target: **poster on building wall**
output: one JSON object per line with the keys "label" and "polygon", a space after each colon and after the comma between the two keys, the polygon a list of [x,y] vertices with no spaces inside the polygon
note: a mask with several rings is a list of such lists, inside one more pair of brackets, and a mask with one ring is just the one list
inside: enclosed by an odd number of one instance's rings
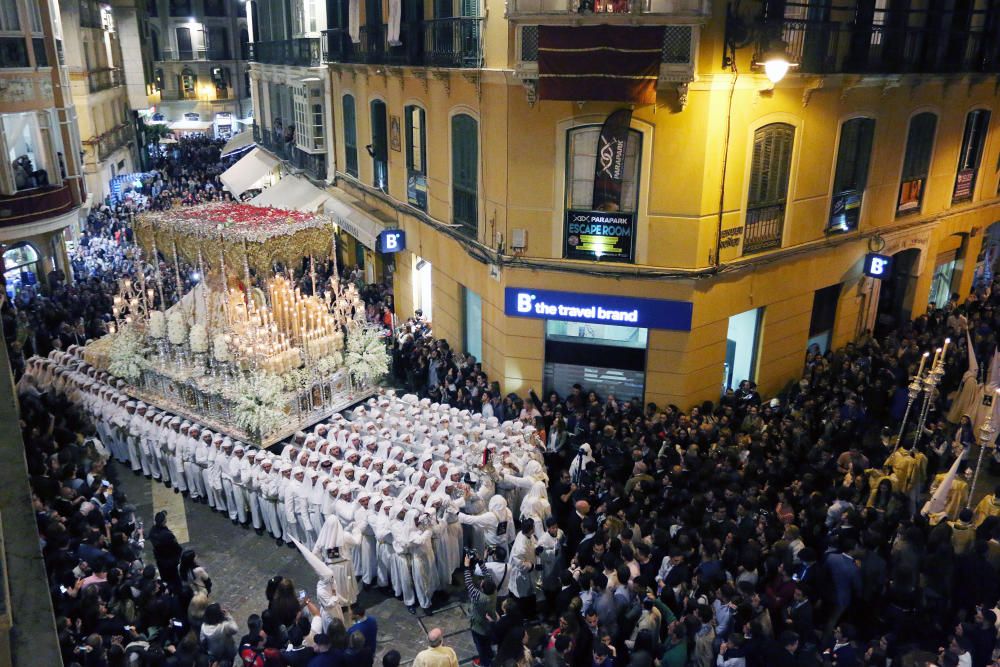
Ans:
{"label": "poster on building wall", "polygon": [[921,195],[923,183],[923,179],[913,179],[915,180],[906,181],[901,184],[899,200],[897,210],[898,212],[917,210],[920,205]]}
{"label": "poster on building wall", "polygon": [[961,170],[957,172],[953,196],[953,201],[971,199],[975,173],[975,170],[970,169],[966,170]]}
{"label": "poster on building wall", "polygon": [[567,211],[564,232],[565,257],[569,259],[596,260],[627,262],[634,262],[635,234],[635,217],[631,214],[596,211]]}

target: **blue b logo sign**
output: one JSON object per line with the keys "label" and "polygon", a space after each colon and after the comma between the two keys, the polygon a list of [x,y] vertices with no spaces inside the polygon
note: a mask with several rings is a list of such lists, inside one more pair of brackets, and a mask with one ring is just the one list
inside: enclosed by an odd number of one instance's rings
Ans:
{"label": "blue b logo sign", "polygon": [[402,230],[395,229],[393,230],[386,230],[381,232],[378,237],[378,251],[385,254],[399,252],[405,249],[405,232]]}
{"label": "blue b logo sign", "polygon": [[869,253],[865,258],[864,269],[864,274],[870,277],[878,279],[885,279],[891,275],[892,257],[873,253]]}

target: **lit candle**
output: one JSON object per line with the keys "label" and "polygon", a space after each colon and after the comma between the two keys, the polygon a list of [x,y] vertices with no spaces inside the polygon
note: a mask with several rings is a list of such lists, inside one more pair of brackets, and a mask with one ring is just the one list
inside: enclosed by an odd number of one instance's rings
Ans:
{"label": "lit candle", "polygon": [[937,348],[933,359],[932,368],[937,365],[939,361],[941,356],[942,348]]}
{"label": "lit candle", "polygon": [[922,375],[929,352],[924,352],[921,358],[921,361],[917,375],[918,379]]}
{"label": "lit candle", "polygon": [[950,344],[950,338],[946,338],[944,344],[942,354],[942,360],[943,362],[945,355],[946,357],[947,350]]}

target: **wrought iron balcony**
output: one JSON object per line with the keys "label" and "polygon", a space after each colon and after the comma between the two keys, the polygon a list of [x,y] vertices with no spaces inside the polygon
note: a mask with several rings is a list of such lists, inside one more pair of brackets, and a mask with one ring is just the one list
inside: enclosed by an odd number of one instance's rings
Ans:
{"label": "wrought iron balcony", "polygon": [[12,196],[0,196],[0,227],[12,226],[58,216],[68,212],[79,205],[79,201],[75,198],[73,189],[67,184],[57,186],[49,186],[20,191]]}
{"label": "wrought iron balcony", "polygon": [[[794,62],[800,63],[799,71],[810,74],[843,73],[873,74],[978,72],[993,73],[1000,71],[1000,23],[988,17],[986,9],[962,12],[946,10],[945,3],[930,3],[930,9],[911,9],[901,13],[887,10],[864,10],[861,5],[814,7],[803,2],[788,2],[786,8],[781,37],[788,45],[789,54]],[[800,15],[807,18],[786,18],[793,15]],[[825,21],[812,18],[826,15]]]}
{"label": "wrought iron balcony", "polygon": [[655,15],[692,18],[707,18],[711,12],[710,2],[706,0],[509,0],[506,14],[508,18],[537,17],[541,15],[564,15],[571,14],[582,17],[592,16],[596,21],[608,19],[610,15]]}
{"label": "wrought iron balcony", "polygon": [[105,68],[101,69],[88,71],[87,75],[89,91],[94,93],[123,85],[122,71],[117,68]]}
{"label": "wrought iron balcony", "polygon": [[743,255],[750,254],[780,247],[784,223],[785,203],[780,203],[748,207],[743,236]]}
{"label": "wrought iron balcony", "polygon": [[262,128],[254,123],[253,128],[253,136],[256,143],[283,161],[294,167],[305,171],[316,180],[325,180],[327,174],[326,157],[325,153],[316,154],[308,153],[298,148],[294,141],[285,141],[285,137],[269,128]]}
{"label": "wrought iron balcony", "polygon": [[131,125],[126,123],[118,126],[96,137],[91,138],[82,142],[85,145],[95,148],[98,161],[103,161],[109,158],[115,151],[131,142],[133,137],[133,129]]}
{"label": "wrought iron balcony", "polygon": [[307,67],[315,67],[321,65],[320,37],[307,37],[265,42],[255,42],[250,45],[250,59],[259,63],[289,65]]}
{"label": "wrought iron balcony", "polygon": [[190,49],[178,50],[167,48],[162,51],[162,57],[163,61],[203,61],[208,60],[208,54],[207,49],[202,48],[196,49]]}
{"label": "wrought iron balcony", "polygon": [[400,26],[399,44],[390,44],[388,40],[388,28],[386,24],[369,24],[360,27],[358,43],[353,42],[345,29],[335,29],[324,31],[323,56],[326,62],[398,65],[403,66],[428,66],[458,68],[473,68],[482,66],[482,50],[481,41],[482,19],[474,17],[452,17],[404,23]]}

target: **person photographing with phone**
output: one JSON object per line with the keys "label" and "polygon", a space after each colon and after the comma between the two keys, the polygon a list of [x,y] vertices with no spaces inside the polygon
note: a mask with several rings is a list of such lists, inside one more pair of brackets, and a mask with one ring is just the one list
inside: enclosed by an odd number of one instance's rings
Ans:
{"label": "person photographing with phone", "polygon": [[494,655],[492,644],[490,639],[492,623],[496,620],[497,596],[497,587],[492,576],[485,576],[478,587],[473,581],[472,570],[475,562],[471,555],[466,553],[463,560],[463,576],[469,597],[470,605],[469,613],[470,619],[470,630],[479,658],[479,667],[490,667]]}

